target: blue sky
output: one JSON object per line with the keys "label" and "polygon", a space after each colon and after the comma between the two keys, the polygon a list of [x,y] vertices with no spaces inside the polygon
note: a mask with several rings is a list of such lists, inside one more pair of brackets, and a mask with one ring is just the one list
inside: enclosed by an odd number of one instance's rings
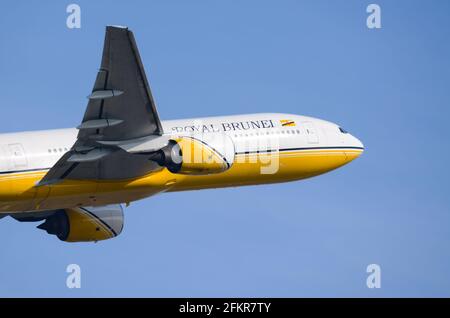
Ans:
{"label": "blue sky", "polygon": [[[65,25],[67,1],[12,1],[3,3],[0,24],[0,103],[2,118],[1,132],[73,127],[80,123],[99,65],[105,24],[127,25],[134,31],[161,119],[262,112],[284,112],[314,116],[338,123],[364,142],[366,150],[362,157],[341,169],[309,180],[283,184],[166,194],[136,202],[126,209],[125,229],[118,238],[94,244],[67,244],[34,228],[36,224],[19,223],[9,218],[0,220],[0,296],[148,296],[152,297],[251,296],[301,297],[306,296],[450,296],[450,253],[449,150],[447,121],[450,114],[450,29],[448,25],[450,3],[446,1],[376,1],[382,8],[382,29],[370,31],[366,26],[368,1],[204,1],[76,1],[81,7],[82,29],[70,30]],[[66,288],[66,266],[72,263],[80,264],[82,272],[82,289]],[[366,266],[372,263],[381,265],[381,289],[367,289],[366,284]]]}

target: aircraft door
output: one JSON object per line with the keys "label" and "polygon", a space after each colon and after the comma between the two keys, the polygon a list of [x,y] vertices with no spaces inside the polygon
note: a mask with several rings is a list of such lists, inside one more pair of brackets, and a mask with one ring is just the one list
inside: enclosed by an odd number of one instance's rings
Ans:
{"label": "aircraft door", "polygon": [[18,143],[14,144],[9,144],[8,146],[10,154],[11,157],[15,168],[17,169],[26,168],[28,164],[24,149],[22,145]]}
{"label": "aircraft door", "polygon": [[3,146],[0,145],[0,171],[5,171],[9,169],[9,163],[10,159],[7,154]]}
{"label": "aircraft door", "polygon": [[305,129],[305,132],[307,137],[308,143],[313,144],[317,144],[319,141],[319,139],[316,128],[312,122],[304,122],[303,125]]}

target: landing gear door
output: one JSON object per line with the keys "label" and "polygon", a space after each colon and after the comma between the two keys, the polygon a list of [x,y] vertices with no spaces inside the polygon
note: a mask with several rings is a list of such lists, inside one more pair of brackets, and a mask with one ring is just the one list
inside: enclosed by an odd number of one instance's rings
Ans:
{"label": "landing gear door", "polygon": [[316,127],[315,127],[314,123],[310,122],[304,122],[303,124],[306,136],[307,136],[308,143],[313,144],[317,144],[319,141],[319,137],[317,133]]}

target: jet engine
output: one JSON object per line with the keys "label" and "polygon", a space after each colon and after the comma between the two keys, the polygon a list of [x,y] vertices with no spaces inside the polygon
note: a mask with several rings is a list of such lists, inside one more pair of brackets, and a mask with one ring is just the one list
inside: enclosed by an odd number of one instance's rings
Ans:
{"label": "jet engine", "polygon": [[170,172],[178,174],[201,175],[211,174],[223,172],[229,169],[233,163],[235,153],[234,144],[230,137],[223,134],[204,134],[200,136],[186,136],[176,137],[170,140],[167,145],[158,151],[151,155],[150,160],[156,161],[160,165],[167,168]]}
{"label": "jet engine", "polygon": [[98,207],[81,207],[68,209],[58,210],[49,216],[45,218],[45,222],[39,225],[38,228],[44,230],[49,234],[57,236],[60,240],[68,242],[84,242],[105,240],[115,237],[120,234],[123,228],[124,221],[122,205],[109,205]]}

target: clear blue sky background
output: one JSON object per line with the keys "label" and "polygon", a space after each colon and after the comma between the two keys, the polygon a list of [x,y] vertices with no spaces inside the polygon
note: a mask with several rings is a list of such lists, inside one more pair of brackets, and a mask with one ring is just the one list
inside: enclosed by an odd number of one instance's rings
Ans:
{"label": "clear blue sky background", "polygon": [[[100,61],[105,24],[128,25],[134,32],[162,119],[261,112],[283,112],[310,115],[338,123],[365,142],[366,150],[362,157],[337,171],[305,181],[284,184],[167,194],[139,201],[127,208],[125,230],[115,239],[94,244],[67,244],[34,228],[36,224],[19,223],[9,218],[0,220],[0,296],[370,296],[450,296],[450,224],[448,123],[450,100],[450,1],[374,1],[382,7],[382,30],[369,30],[366,26],[366,7],[371,1],[259,1],[77,1],[82,10],[82,29],[70,31],[66,26],[66,7],[70,1],[10,1],[2,4],[0,23],[0,82],[1,132],[73,127],[80,123]],[[366,288],[366,265],[378,263],[382,270],[382,289],[375,290]],[[78,263],[82,270],[82,289],[66,289],[66,265]]]}

